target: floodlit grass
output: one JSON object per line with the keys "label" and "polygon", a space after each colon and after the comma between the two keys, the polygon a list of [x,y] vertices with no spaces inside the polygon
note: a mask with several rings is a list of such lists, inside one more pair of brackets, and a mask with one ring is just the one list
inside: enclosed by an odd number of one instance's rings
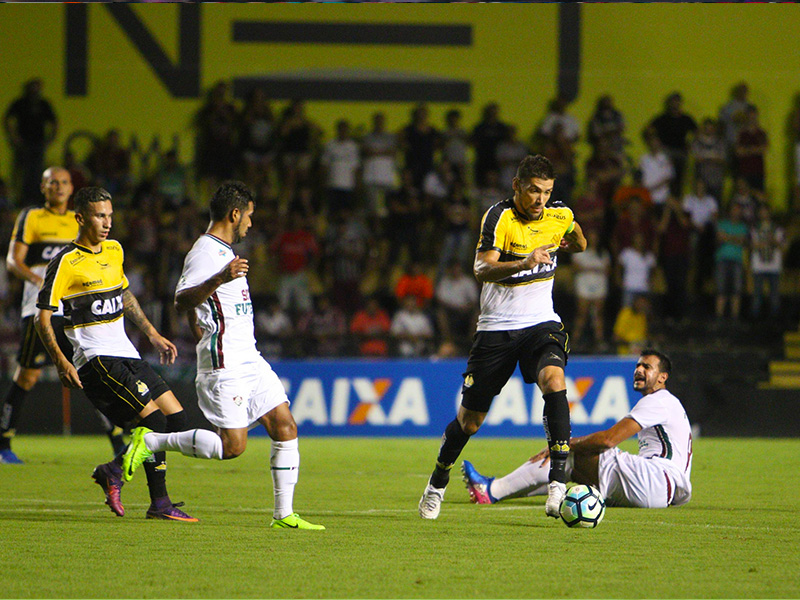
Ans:
{"label": "floodlit grass", "polygon": [[[574,530],[544,516],[543,498],[511,500],[496,506],[472,506],[461,482],[453,478],[438,521],[421,521],[416,508],[440,442],[434,439],[302,439],[300,480],[294,506],[307,519],[327,525],[327,532],[270,530],[272,498],[267,439],[252,437],[246,454],[230,462],[200,461],[170,453],[168,483],[173,501],[186,501],[185,510],[202,521],[194,524],[144,520],[148,499],[143,472],[122,490],[127,516],[116,518],[103,503],[102,491],[88,478],[93,467],[111,453],[106,439],[98,437],[18,437],[13,448],[28,464],[21,466],[0,465],[1,597],[124,598],[182,597],[345,598],[577,598],[796,597],[800,594],[800,506],[796,470],[800,440],[703,439],[695,441],[694,497],[688,506],[658,510],[610,509],[596,530]],[[541,441],[483,439],[476,437],[462,455],[488,474],[503,474],[543,446]]]}

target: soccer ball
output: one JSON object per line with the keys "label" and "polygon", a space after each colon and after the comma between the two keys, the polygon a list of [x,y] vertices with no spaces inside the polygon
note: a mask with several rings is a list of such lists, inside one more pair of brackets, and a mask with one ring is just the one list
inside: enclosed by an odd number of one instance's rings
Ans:
{"label": "soccer ball", "polygon": [[594,486],[586,485],[575,485],[569,489],[560,506],[560,515],[565,524],[570,527],[594,528],[603,520],[605,509],[605,501],[599,492]]}

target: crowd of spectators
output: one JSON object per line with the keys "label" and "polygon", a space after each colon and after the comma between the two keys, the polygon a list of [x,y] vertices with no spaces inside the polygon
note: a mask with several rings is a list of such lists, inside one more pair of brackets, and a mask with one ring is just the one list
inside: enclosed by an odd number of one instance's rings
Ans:
{"label": "crowd of spectators", "polygon": [[[375,112],[369,124],[354,123],[343,114],[329,140],[300,99],[279,108],[256,87],[241,104],[231,98],[227,82],[213,85],[193,122],[196,133],[193,162],[183,162],[177,149],[166,149],[149,169],[134,170],[131,148],[116,129],[106,132],[82,158],[66,151],[63,164],[71,171],[76,190],[88,184],[102,185],[116,197],[113,236],[123,242],[129,283],[150,318],[178,343],[184,357],[193,357],[188,331],[172,310],[172,296],[185,254],[206,225],[207,197],[223,179],[242,178],[257,192],[253,227],[236,252],[250,260],[250,284],[258,339],[267,357],[399,356],[404,357],[465,355],[469,348],[478,309],[480,287],[470,273],[481,215],[489,206],[509,196],[516,166],[527,153],[540,152],[551,158],[558,176],[552,199],[572,207],[590,242],[587,253],[561,258],[556,293],[557,308],[567,322],[577,351],[631,352],[652,338],[653,314],[668,325],[704,318],[740,320],[744,296],[749,319],[780,316],[779,282],[788,255],[797,262],[797,222],[776,223],[765,191],[766,153],[769,141],[744,83],[737,86],[716,117],[687,115],[680,93],[669,94],[664,107],[641,132],[630,132],[611,95],[601,96],[585,128],[570,114],[568,101],[556,97],[534,132],[522,132],[503,120],[498,103],[485,105],[479,122],[466,126],[458,109],[448,110],[442,123],[432,123],[427,105],[415,105],[405,127],[389,131],[384,113]],[[0,181],[0,239],[7,243],[17,209],[41,200],[26,187],[29,167],[15,175],[16,196]],[[3,272],[0,278],[0,330],[16,333],[19,285]],[[12,144],[18,140],[26,114],[17,101],[6,113],[5,126]],[[36,134],[36,144],[55,130],[56,118],[50,111]],[[586,141],[592,152],[584,164],[578,164],[576,143]],[[642,134],[647,151],[634,157],[630,137]],[[800,139],[800,110],[793,133]],[[40,83],[33,100],[41,102]]]}

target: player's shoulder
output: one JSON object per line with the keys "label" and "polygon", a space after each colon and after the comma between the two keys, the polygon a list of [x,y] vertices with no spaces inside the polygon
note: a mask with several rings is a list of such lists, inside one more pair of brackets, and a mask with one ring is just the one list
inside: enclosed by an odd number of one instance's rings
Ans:
{"label": "player's shoulder", "polygon": [[120,242],[116,240],[110,239],[109,240],[105,240],[101,243],[102,251],[107,251],[111,254],[117,254],[121,255],[125,253]]}
{"label": "player's shoulder", "polygon": [[71,241],[58,251],[51,259],[48,266],[48,270],[60,270],[65,267],[70,268],[74,267],[84,260],[87,255],[85,251],[81,249]]}
{"label": "player's shoulder", "polygon": [[491,206],[485,211],[483,219],[484,224],[494,227],[505,215],[513,214],[513,199],[509,198],[498,202]]}
{"label": "player's shoulder", "polygon": [[45,211],[44,207],[29,206],[22,209],[18,214],[17,219],[17,223],[30,223],[35,221],[40,218]]}
{"label": "player's shoulder", "polygon": [[199,253],[205,253],[210,255],[223,257],[234,253],[232,246],[219,238],[210,234],[205,233],[196,240],[188,254]]}
{"label": "player's shoulder", "polygon": [[545,206],[545,214],[558,219],[567,219],[572,220],[574,216],[572,209],[563,202],[559,200],[551,201]]}

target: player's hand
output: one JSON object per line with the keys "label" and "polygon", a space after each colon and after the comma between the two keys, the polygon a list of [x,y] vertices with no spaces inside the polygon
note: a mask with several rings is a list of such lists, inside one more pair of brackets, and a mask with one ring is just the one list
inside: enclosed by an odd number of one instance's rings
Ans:
{"label": "player's hand", "polygon": [[78,388],[82,389],[83,387],[76,369],[72,364],[67,362],[63,365],[59,365],[57,369],[59,377],[63,386],[72,389]]}
{"label": "player's hand", "polygon": [[233,260],[224,267],[220,273],[224,282],[227,283],[237,278],[246,276],[249,269],[248,260],[240,257],[237,255]]}
{"label": "player's hand", "polygon": [[541,451],[529,459],[529,462],[536,463],[541,462],[540,468],[542,468],[549,463],[550,457],[549,450],[550,449],[546,448]]}
{"label": "player's hand", "polygon": [[541,246],[535,249],[525,259],[530,269],[539,264],[551,264],[553,263],[550,251],[557,246],[554,244],[546,244],[548,245]]}
{"label": "player's hand", "polygon": [[170,341],[159,334],[154,334],[150,340],[153,345],[159,352],[160,364],[165,365],[173,364],[178,354],[176,346]]}

